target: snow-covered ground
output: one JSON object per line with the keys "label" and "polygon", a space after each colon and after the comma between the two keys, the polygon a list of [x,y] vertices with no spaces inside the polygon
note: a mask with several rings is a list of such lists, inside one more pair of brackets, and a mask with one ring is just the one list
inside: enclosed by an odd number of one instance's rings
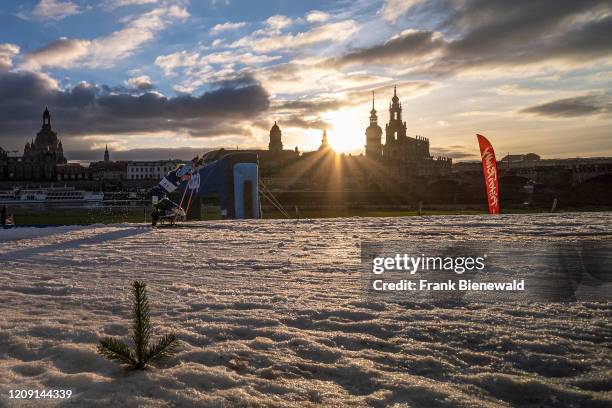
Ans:
{"label": "snow-covered ground", "polygon": [[[500,304],[369,303],[364,300],[360,280],[360,241],[401,239],[434,241],[478,239],[490,233],[499,240],[570,240],[588,237],[612,240],[612,214],[586,214],[424,217],[197,222],[183,228],[159,229],[133,224],[103,226],[0,230],[0,406],[230,406],[463,406],[476,407],[539,406],[612,407],[612,303]],[[182,350],[161,369],[129,372],[97,355],[94,347],[102,336],[128,337],[130,309],[129,285],[135,278],[147,281],[155,336],[174,329],[182,342]],[[70,400],[8,400],[8,389],[51,389],[72,389]]]}

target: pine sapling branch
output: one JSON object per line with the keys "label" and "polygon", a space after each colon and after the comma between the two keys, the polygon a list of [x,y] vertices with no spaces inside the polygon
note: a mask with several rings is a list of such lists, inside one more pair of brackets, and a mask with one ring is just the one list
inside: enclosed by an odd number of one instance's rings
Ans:
{"label": "pine sapling branch", "polygon": [[133,369],[144,369],[149,362],[160,361],[173,355],[176,351],[179,345],[179,341],[175,333],[171,333],[164,336],[154,345],[149,345],[151,330],[149,306],[146,291],[146,286],[144,282],[134,281],[132,285],[132,292],[134,299],[132,311],[133,322],[132,323],[132,337],[135,347],[134,353],[129,349],[128,345],[120,340],[109,337],[103,338],[97,348],[98,353],[110,360],[130,365]]}
{"label": "pine sapling branch", "polygon": [[129,349],[128,345],[121,341],[110,337],[106,337],[100,341],[97,349],[98,353],[102,355],[110,360],[115,361],[126,364],[133,365],[137,363],[136,359],[132,352]]}
{"label": "pine sapling branch", "polygon": [[133,307],[133,331],[132,338],[136,348],[135,352],[138,363],[136,368],[143,368],[148,358],[147,353],[147,349],[150,338],[150,330],[151,332],[149,307],[146,292],[146,286],[143,282],[135,281],[133,285],[134,306]]}
{"label": "pine sapling branch", "polygon": [[155,361],[160,361],[167,358],[172,356],[175,352],[179,345],[178,339],[174,333],[170,333],[162,337],[156,344],[149,347],[148,354],[148,361],[152,362]]}

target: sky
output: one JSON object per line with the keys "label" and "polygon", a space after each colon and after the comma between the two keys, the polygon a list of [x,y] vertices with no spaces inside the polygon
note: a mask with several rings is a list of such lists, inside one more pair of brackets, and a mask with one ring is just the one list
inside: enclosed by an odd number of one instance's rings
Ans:
{"label": "sky", "polygon": [[107,144],[112,158],[131,159],[189,158],[204,150],[214,148],[267,148],[269,128],[278,120],[286,149],[313,150],[319,146],[324,128],[336,152],[363,154],[373,90],[381,128],[389,120],[388,107],[396,85],[409,135],[429,137],[432,154],[450,156],[456,161],[477,159],[476,133],[487,135],[499,155],[535,152],[545,158],[612,156],[612,3],[601,0],[430,0],[340,0],[336,1],[242,0],[52,0],[3,1],[0,6],[0,148],[20,151],[40,128],[44,106],[49,105],[54,130],[58,132],[69,160],[100,160]]}

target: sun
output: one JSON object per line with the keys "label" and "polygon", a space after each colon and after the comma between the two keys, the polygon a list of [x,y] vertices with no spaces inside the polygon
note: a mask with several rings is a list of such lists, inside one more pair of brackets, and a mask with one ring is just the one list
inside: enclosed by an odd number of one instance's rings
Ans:
{"label": "sun", "polygon": [[329,143],[335,151],[347,153],[359,153],[363,152],[365,141],[365,129],[368,125],[367,120],[367,109],[366,112],[366,119],[364,125],[364,112],[359,109],[348,109],[331,112],[323,118],[334,127],[327,130],[328,138]]}

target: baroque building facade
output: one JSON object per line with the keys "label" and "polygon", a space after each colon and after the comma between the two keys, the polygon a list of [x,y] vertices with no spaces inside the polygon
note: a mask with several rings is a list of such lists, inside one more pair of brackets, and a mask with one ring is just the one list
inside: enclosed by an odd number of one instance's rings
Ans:
{"label": "baroque building facade", "polygon": [[435,158],[430,154],[430,140],[422,136],[408,137],[406,123],[402,118],[402,105],[397,94],[397,88],[394,88],[394,94],[389,105],[389,121],[385,127],[385,142],[381,142],[383,132],[378,123],[377,111],[374,106],[374,96],[372,100],[372,109],[370,113],[370,123],[365,132],[366,138],[365,152],[367,158],[380,162],[384,165],[399,168],[400,176],[415,176],[432,174],[450,171],[452,166],[452,159],[439,156]]}
{"label": "baroque building facade", "polygon": [[389,106],[389,121],[385,126],[385,139],[383,144],[383,131],[378,124],[378,118],[373,95],[368,127],[365,132],[366,140],[364,155],[337,154],[329,143],[326,130],[322,131],[321,144],[317,150],[301,153],[297,150],[283,150],[282,130],[275,121],[269,132],[268,149],[232,150],[223,149],[211,151],[205,155],[205,162],[213,161],[226,154],[237,152],[249,152],[258,154],[262,180],[274,187],[282,190],[325,189],[341,190],[346,189],[370,189],[374,183],[384,189],[391,182],[402,184],[410,183],[419,178],[449,174],[452,166],[452,159],[444,157],[433,157],[430,153],[430,141],[422,136],[408,137],[406,123],[402,118],[402,105],[397,94],[397,88],[394,93]]}
{"label": "baroque building facade", "polygon": [[45,108],[41,130],[37,133],[36,138],[25,144],[23,156],[19,157],[14,157],[6,155],[0,155],[0,179],[7,180],[53,181],[57,179],[57,166],[66,164],[67,160],[64,156],[62,142],[58,139],[57,134],[51,127],[51,116],[48,108]]}

